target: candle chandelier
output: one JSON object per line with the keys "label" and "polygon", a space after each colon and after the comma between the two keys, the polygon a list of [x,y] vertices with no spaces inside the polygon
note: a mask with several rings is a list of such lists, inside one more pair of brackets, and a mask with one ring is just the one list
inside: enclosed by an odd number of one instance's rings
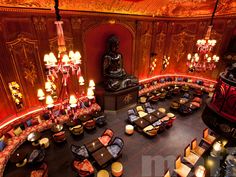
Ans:
{"label": "candle chandelier", "polygon": [[213,13],[212,14],[210,25],[208,27],[207,32],[204,39],[201,39],[197,40],[196,44],[198,52],[193,55],[190,54],[190,52],[187,56],[187,64],[189,71],[193,72],[194,71],[201,71],[212,70],[216,68],[216,64],[219,60],[221,58],[215,54],[213,54],[212,50],[215,45],[216,45],[217,41],[214,39],[210,39],[210,37],[213,25],[213,19],[217,8],[218,2],[220,0],[216,0],[216,2]]}
{"label": "candle chandelier", "polygon": [[[57,102],[58,102],[64,105],[63,107],[67,107],[63,104],[69,105],[72,109],[76,108],[79,104],[81,98],[86,95],[83,94],[69,95],[68,80],[71,74],[77,76],[80,87],[84,85],[84,79],[81,73],[81,67],[80,69],[81,61],[81,55],[79,51],[74,52],[70,50],[69,54],[66,49],[64,36],[61,18],[58,7],[59,3],[58,0],[55,0],[55,9],[56,19],[55,23],[57,31],[58,45],[58,54],[56,55],[52,52],[44,55],[44,60],[47,71],[46,73],[47,77],[47,81],[45,84],[45,89],[48,94],[46,97],[42,89],[38,89],[38,100],[42,102],[46,99],[46,104],[48,109],[51,110],[54,106],[54,102],[53,98],[57,98]],[[58,97],[55,96],[56,88],[54,81],[58,78],[58,74],[62,74],[62,82],[60,92]],[[94,94],[93,90],[95,89],[95,84],[93,80],[90,80],[88,89],[87,94],[87,99],[94,99]]]}

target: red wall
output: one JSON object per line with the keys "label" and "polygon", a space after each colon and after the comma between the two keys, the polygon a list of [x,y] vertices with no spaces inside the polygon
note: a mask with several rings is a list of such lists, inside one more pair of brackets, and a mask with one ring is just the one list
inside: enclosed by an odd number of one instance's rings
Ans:
{"label": "red wall", "polygon": [[87,78],[90,79],[94,79],[95,83],[99,83],[103,80],[102,75],[102,58],[104,54],[106,51],[106,46],[107,48],[106,42],[108,37],[113,34],[117,36],[118,37],[120,41],[119,50],[118,50],[123,56],[124,67],[127,73],[131,73],[132,71],[132,60],[133,40],[132,35],[127,28],[119,24],[104,24],[97,26],[87,31],[85,37],[85,42],[87,61]]}

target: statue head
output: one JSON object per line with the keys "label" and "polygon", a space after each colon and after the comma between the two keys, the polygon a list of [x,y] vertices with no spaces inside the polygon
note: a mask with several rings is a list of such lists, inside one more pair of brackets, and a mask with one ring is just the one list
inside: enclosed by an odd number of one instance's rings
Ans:
{"label": "statue head", "polygon": [[118,36],[112,35],[108,38],[107,45],[108,43],[108,51],[115,52],[116,52],[119,47],[119,41],[117,37]]}

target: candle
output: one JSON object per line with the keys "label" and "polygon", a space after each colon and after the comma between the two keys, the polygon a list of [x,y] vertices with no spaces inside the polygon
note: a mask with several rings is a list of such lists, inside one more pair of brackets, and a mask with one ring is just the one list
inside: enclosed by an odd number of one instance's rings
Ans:
{"label": "candle", "polygon": [[131,125],[126,125],[125,130],[126,133],[130,135],[133,134],[134,130],[134,127]]}
{"label": "candle", "polygon": [[103,157],[103,154],[100,155]]}
{"label": "candle", "polygon": [[95,146],[95,143],[93,141],[92,145]]}

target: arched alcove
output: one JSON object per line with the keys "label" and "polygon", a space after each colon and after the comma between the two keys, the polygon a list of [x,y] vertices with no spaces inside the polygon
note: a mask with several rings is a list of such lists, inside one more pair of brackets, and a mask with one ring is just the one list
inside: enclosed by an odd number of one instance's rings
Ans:
{"label": "arched alcove", "polygon": [[106,42],[108,37],[113,34],[117,36],[119,38],[120,42],[119,50],[118,50],[123,56],[124,67],[127,73],[131,73],[132,72],[133,40],[132,33],[126,27],[121,24],[100,24],[100,25],[93,27],[86,31],[84,39],[85,45],[85,51],[87,59],[86,66],[87,66],[86,71],[87,69],[87,78],[90,79],[94,79],[95,82],[98,83],[102,81],[102,57],[106,51]]}

